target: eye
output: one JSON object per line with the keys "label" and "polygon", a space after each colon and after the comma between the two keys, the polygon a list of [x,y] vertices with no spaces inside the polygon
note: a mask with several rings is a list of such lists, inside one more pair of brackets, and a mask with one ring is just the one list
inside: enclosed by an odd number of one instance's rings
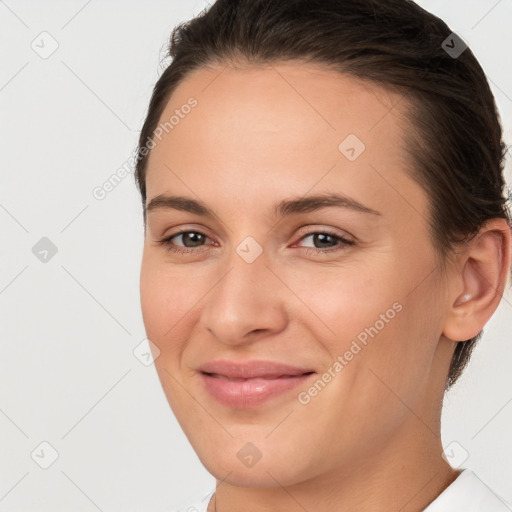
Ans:
{"label": "eye", "polygon": [[[156,242],[160,245],[164,246],[167,251],[175,253],[197,253],[199,247],[203,247],[206,240],[210,240],[208,236],[198,231],[182,231],[161,239]],[[319,254],[322,253],[329,253],[345,249],[347,246],[354,245],[355,242],[347,239],[335,233],[326,230],[322,231],[312,232],[303,236],[300,241],[312,237],[314,246],[319,243],[320,247],[305,247],[307,253]],[[177,244],[172,240],[176,239],[179,240],[181,237],[181,244]]]}
{"label": "eye", "polygon": [[[202,242],[209,238],[203,233],[196,231],[182,231],[157,241],[159,245],[164,246],[168,251],[176,253],[188,253],[197,252],[196,248],[202,246]],[[173,239],[178,239],[181,237],[183,245],[178,245],[173,242]]]}
{"label": "eye", "polygon": [[[347,239],[335,233],[325,230],[324,231],[312,232],[304,236],[300,240],[302,241],[311,237],[314,245],[318,244],[321,247],[306,247],[306,253],[320,254],[321,253],[328,253],[345,249],[347,246],[354,245],[355,242]],[[327,247],[324,245],[327,244]]]}

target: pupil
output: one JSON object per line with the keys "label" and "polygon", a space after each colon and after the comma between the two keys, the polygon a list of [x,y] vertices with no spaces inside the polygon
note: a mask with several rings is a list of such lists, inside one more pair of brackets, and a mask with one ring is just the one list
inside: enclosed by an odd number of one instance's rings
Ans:
{"label": "pupil", "polygon": [[[331,237],[331,235],[320,233],[321,234],[317,234],[314,236],[315,240],[316,240],[320,239],[320,243],[325,242],[326,242],[326,239],[332,238]],[[329,241],[327,240],[327,244]],[[332,244],[332,241],[331,242]]]}
{"label": "pupil", "polygon": [[[200,245],[202,235],[198,233],[192,232],[191,233],[187,233],[183,235],[183,237],[184,245],[188,246],[187,245],[186,241],[192,239],[192,246],[199,245]],[[193,239],[195,236],[196,240],[195,242],[199,242],[196,244],[194,244],[194,240]]]}

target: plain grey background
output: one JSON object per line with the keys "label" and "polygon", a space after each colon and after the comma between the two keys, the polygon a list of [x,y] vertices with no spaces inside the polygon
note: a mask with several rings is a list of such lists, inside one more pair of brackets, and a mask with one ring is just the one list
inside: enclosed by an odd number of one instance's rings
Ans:
{"label": "plain grey background", "polygon": [[[154,83],[162,71],[160,64],[172,27],[200,12],[207,2],[178,0],[144,2],[83,0],[45,2],[0,0],[0,16],[2,56],[0,67],[1,157],[0,222],[2,233],[2,263],[0,267],[1,347],[0,370],[0,511],[165,511],[186,503],[214,488],[215,479],[205,471],[170,410],[153,366],[141,363],[146,346],[139,299],[139,276],[143,239],[141,203],[131,173],[100,201],[92,192],[132,158]],[[446,398],[442,434],[453,464],[471,468],[492,488],[512,503],[512,375],[512,295],[509,290],[487,327],[466,374]],[[512,74],[510,66],[512,3],[508,0],[423,0],[418,3],[441,18],[470,45],[489,78],[502,118],[507,144],[512,143]],[[511,184],[511,158],[509,153],[506,172]]]}

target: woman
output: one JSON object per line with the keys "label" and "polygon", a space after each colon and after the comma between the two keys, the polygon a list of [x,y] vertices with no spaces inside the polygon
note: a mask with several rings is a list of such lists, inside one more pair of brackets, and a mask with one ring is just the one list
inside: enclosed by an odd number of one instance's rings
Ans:
{"label": "woman", "polygon": [[141,304],[146,331],[152,345],[157,371],[169,404],[204,466],[218,480],[214,495],[188,509],[225,512],[278,511],[505,511],[510,507],[471,471],[450,465],[451,452],[465,450],[459,445],[444,453],[439,429],[444,392],[458,380],[483,329],[499,304],[510,276],[511,234],[502,173],[505,148],[495,103],[482,69],[468,47],[442,21],[408,0],[376,2],[369,0],[218,0],[204,13],[173,31],[169,53],[173,60],[156,83],[140,138],[136,178],[143,202],[145,241],[141,272]]}

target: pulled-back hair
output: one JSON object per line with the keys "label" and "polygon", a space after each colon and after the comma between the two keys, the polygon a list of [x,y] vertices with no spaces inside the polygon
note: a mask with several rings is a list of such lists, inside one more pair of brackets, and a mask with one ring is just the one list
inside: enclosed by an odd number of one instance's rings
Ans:
{"label": "pulled-back hair", "polygon": [[[407,99],[406,115],[411,125],[404,138],[404,148],[412,158],[411,177],[423,187],[429,198],[429,228],[433,245],[442,267],[456,246],[470,241],[487,220],[504,217],[511,224],[503,172],[506,147],[495,101],[484,72],[474,55],[442,20],[408,0],[219,0],[189,21],[178,25],[172,32],[167,56],[172,60],[155,85],[139,140],[135,177],[142,199],[145,225],[146,173],[149,153],[144,144],[151,139],[173,91],[191,71],[218,65],[256,65],[284,61],[316,62],[337,71],[370,81]],[[482,335],[482,330],[476,337],[456,344],[446,385],[447,390],[456,382],[469,361],[473,348]]]}

